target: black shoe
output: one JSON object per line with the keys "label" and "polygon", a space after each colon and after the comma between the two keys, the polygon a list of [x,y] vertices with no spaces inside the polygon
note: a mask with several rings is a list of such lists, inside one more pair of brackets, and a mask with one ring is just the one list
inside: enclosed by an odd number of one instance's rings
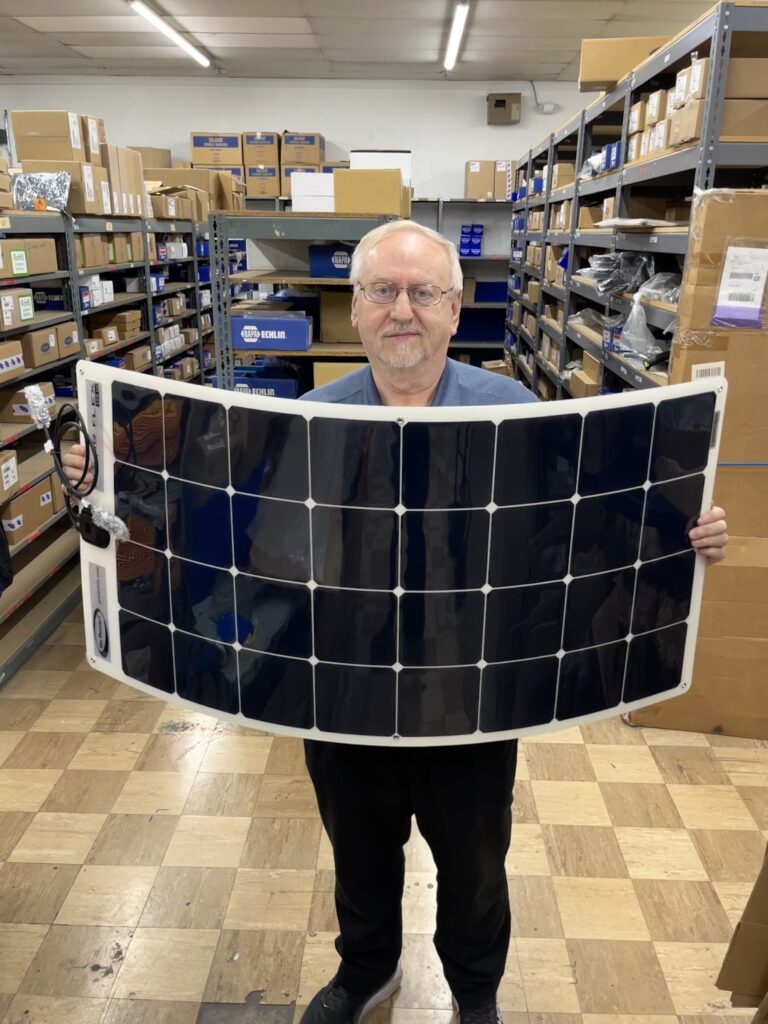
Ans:
{"label": "black shoe", "polygon": [[332,981],[315,995],[302,1017],[300,1024],[359,1024],[370,1011],[390,997],[400,986],[402,978],[402,971],[399,963],[396,971],[385,984],[372,993],[362,995],[350,992]]}
{"label": "black shoe", "polygon": [[453,999],[453,1008],[459,1022],[459,1024],[503,1024],[503,1019],[497,1003],[494,999],[478,1007],[462,1011],[459,1007],[454,997]]}

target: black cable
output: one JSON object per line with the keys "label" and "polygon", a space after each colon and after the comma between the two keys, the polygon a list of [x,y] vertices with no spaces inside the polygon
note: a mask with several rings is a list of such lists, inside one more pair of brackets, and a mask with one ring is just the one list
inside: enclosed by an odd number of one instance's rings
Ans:
{"label": "black cable", "polygon": [[[86,425],[78,408],[72,403],[65,403],[60,409],[51,431],[48,427],[43,427],[46,439],[52,446],[52,456],[55,470],[63,486],[65,493],[65,502],[69,517],[76,529],[80,530],[82,513],[72,503],[72,499],[78,500],[91,494],[95,488],[98,477],[99,468],[97,451],[89,434]],[[74,428],[85,445],[85,465],[78,481],[74,484],[69,481],[63,468],[61,458],[61,447],[64,435]],[[93,479],[85,491],[80,489],[87,479],[91,466],[93,470]]]}

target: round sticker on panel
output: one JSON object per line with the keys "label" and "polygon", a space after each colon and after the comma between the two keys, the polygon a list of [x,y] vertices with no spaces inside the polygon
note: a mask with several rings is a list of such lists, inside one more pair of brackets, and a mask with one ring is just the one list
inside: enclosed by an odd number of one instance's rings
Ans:
{"label": "round sticker on panel", "polygon": [[96,609],[93,618],[93,628],[94,638],[97,650],[100,656],[106,658],[109,652],[109,638],[107,625],[105,617],[100,609]]}

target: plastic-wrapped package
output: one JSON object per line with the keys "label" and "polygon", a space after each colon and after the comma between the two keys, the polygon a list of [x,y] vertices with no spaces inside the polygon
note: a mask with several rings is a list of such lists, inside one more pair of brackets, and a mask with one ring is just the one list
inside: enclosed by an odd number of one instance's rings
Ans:
{"label": "plastic-wrapped package", "polygon": [[660,343],[647,326],[646,316],[641,301],[640,290],[633,297],[632,307],[628,315],[621,334],[622,345],[636,354],[644,358],[652,358],[667,351],[667,347]]}
{"label": "plastic-wrapped package", "polygon": [[640,287],[637,294],[643,299],[649,301],[661,301],[673,304],[677,304],[680,294],[682,275],[677,273],[667,272],[661,272],[655,274]]}
{"label": "plastic-wrapped package", "polygon": [[627,291],[635,293],[643,282],[654,275],[654,259],[652,254],[625,252],[595,254],[589,257],[589,264],[595,279],[595,285],[600,295],[620,294]]}
{"label": "plastic-wrapped package", "polygon": [[590,307],[586,307],[577,313],[572,315],[568,319],[568,324],[576,326],[582,326],[601,333],[605,325],[606,319],[605,315]]}
{"label": "plastic-wrapped package", "polygon": [[578,177],[580,181],[588,180],[596,176],[600,173],[602,160],[602,152],[597,152],[585,160],[580,170]]}
{"label": "plastic-wrapped package", "polygon": [[13,176],[10,188],[16,210],[61,211],[66,209],[70,190],[71,176],[68,172],[56,172],[22,173]]}

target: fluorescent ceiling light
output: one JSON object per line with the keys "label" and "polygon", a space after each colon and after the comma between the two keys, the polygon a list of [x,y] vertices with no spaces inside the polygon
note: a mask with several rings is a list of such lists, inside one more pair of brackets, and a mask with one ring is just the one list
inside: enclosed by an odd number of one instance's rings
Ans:
{"label": "fluorescent ceiling light", "polygon": [[155,28],[162,33],[203,67],[210,67],[210,61],[202,52],[193,46],[150,8],[140,0],[130,0],[129,5],[133,11],[141,16]]}
{"label": "fluorescent ceiling light", "polygon": [[468,0],[463,0],[463,2],[458,3],[455,9],[453,21],[449,37],[443,64],[445,70],[449,71],[454,68],[465,27],[469,11],[469,4]]}

